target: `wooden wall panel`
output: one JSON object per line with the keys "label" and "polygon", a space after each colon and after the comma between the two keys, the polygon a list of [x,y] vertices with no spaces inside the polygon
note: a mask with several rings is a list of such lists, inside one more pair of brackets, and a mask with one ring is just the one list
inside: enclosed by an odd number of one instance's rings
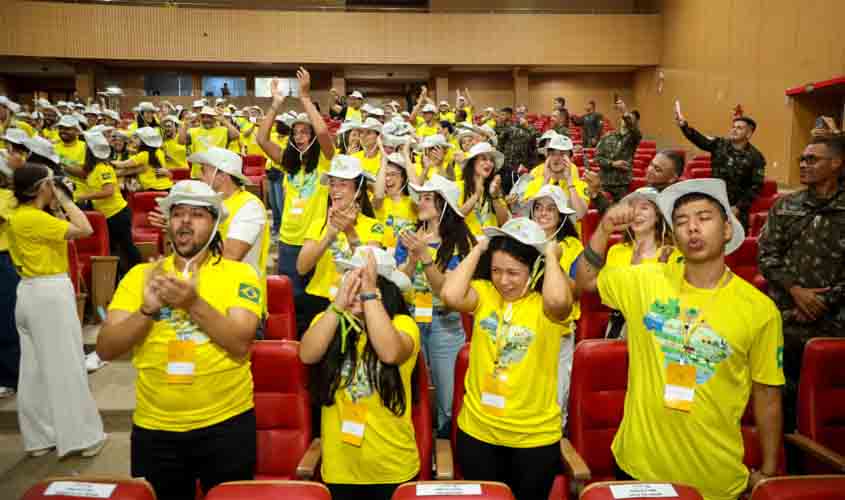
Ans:
{"label": "wooden wall panel", "polygon": [[454,104],[455,100],[455,91],[459,89],[463,92],[465,89],[469,88],[477,113],[487,107],[499,108],[506,106],[513,106],[515,98],[513,77],[510,72],[498,72],[496,73],[451,73],[449,77],[449,84],[450,94],[449,101]]}
{"label": "wooden wall panel", "polygon": [[618,118],[613,110],[613,95],[616,93],[631,106],[635,105],[633,94],[633,73],[570,73],[568,74],[532,74],[529,79],[529,100],[526,104],[532,112],[541,113],[550,113],[553,108],[553,102],[556,97],[561,96],[565,98],[569,111],[578,114],[582,114],[586,105],[589,100],[595,100],[598,110],[608,118],[615,120]]}
{"label": "wooden wall panel", "polygon": [[797,185],[797,165],[789,155],[792,132],[793,111],[784,94],[786,88],[845,74],[845,39],[841,34],[841,20],[845,14],[845,2],[838,0],[818,0],[809,4],[785,0],[663,0],[661,8],[663,18],[662,69],[665,74],[665,86],[662,96],[656,92],[657,69],[640,69],[634,76],[635,101],[642,113],[642,123],[645,135],[655,138],[664,146],[680,146],[693,150],[674,124],[672,107],[675,99],[680,99],[686,116],[692,124],[705,133],[720,135],[728,132],[733,106],[739,103],[760,125],[752,141],[767,157],[767,174],[784,184]]}
{"label": "wooden wall panel", "polygon": [[[658,63],[661,36],[659,15],[541,15],[267,11],[117,6],[21,1],[0,3],[0,18],[9,29],[0,34],[0,54],[27,56],[135,60],[258,62],[276,63],[523,65],[649,65]],[[560,50],[571,45],[582,50]]]}

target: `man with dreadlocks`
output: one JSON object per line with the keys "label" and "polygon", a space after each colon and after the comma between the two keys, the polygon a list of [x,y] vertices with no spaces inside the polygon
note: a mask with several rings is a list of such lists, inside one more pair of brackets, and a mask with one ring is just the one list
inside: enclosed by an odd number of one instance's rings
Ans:
{"label": "man with dreadlocks", "polygon": [[120,282],[97,340],[97,353],[105,360],[114,359],[131,350],[138,375],[136,383],[136,407],[131,438],[131,472],[133,476],[147,478],[161,500],[193,498],[197,479],[205,492],[221,482],[252,479],[256,461],[256,425],[249,354],[261,313],[262,298],[256,271],[248,264],[223,257],[223,241],[218,230],[227,214],[222,195],[203,182],[188,180],[177,183],[167,197],[158,200],[162,213],[169,215],[167,230],[175,252],[159,262],[136,265]]}

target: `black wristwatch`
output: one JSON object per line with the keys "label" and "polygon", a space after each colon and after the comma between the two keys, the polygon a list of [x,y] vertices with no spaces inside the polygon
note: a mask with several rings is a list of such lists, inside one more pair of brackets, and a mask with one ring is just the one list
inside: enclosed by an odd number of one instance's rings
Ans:
{"label": "black wristwatch", "polygon": [[359,299],[360,299],[362,303],[370,300],[374,300],[379,299],[379,294],[375,292],[364,292],[359,294]]}
{"label": "black wristwatch", "polygon": [[160,318],[160,311],[157,311],[150,313],[145,312],[143,306],[139,307],[139,311],[142,315],[150,318],[155,321],[158,321]]}

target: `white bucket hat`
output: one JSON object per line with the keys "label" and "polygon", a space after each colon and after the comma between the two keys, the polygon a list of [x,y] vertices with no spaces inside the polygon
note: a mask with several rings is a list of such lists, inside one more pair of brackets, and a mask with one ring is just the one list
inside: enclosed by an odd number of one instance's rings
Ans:
{"label": "white bucket hat", "polygon": [[452,148],[454,146],[447,141],[443,135],[437,134],[433,134],[435,135],[426,136],[419,147],[420,149],[425,150],[437,147],[442,147],[448,149]]}
{"label": "white bucket hat", "polygon": [[[311,122],[306,113],[300,113],[295,115],[295,118],[291,121],[290,125],[291,129],[295,125],[299,123],[305,124],[313,127]],[[292,117],[294,112],[291,112]]]}
{"label": "white bucket hat", "polygon": [[387,156],[387,162],[403,169],[407,168],[404,156],[397,152],[393,152]]}
{"label": "white bucket hat", "polygon": [[364,97],[362,93],[360,91],[356,90],[349,94],[350,99],[351,98],[364,99]]}
{"label": "white bucket hat", "polygon": [[384,124],[382,131],[384,135],[405,136],[411,135],[414,131],[413,127],[409,124],[400,118],[397,120],[392,120],[388,123]]}
{"label": "white bucket hat", "polygon": [[111,119],[118,122],[120,121],[120,117],[118,113],[117,112],[112,110],[106,109],[101,112],[101,115]]}
{"label": "white bucket hat", "polygon": [[86,132],[84,135],[88,149],[92,152],[95,157],[101,160],[107,160],[111,155],[111,148],[107,140],[103,134],[99,132]]}
{"label": "white bucket hat", "polygon": [[97,125],[91,128],[83,134],[94,134],[98,133],[103,134],[115,130],[115,128],[110,126],[101,125]]}
{"label": "white bucket hat", "polygon": [[362,268],[366,267],[368,260],[367,252],[372,252],[376,265],[377,273],[393,283],[403,292],[411,288],[411,280],[402,272],[397,269],[395,260],[392,255],[383,249],[367,246],[359,246],[351,257],[347,258],[339,258],[335,259],[335,264],[339,272],[344,272],[349,270]]}
{"label": "white bucket hat", "polygon": [[60,156],[55,151],[53,144],[48,140],[39,136],[27,137],[24,141],[24,145],[31,153],[39,155],[48,159],[56,164],[60,164]]}
{"label": "white bucket hat", "polygon": [[732,238],[725,245],[725,255],[732,253],[740,247],[745,238],[745,233],[744,229],[738,220],[733,214],[727,195],[725,182],[720,179],[692,179],[673,184],[662,191],[657,198],[657,204],[670,227],[673,228],[672,212],[678,199],[688,194],[697,193],[706,195],[716,200],[722,207],[727,215],[733,229]]}
{"label": "white bucket hat", "polygon": [[83,125],[88,126],[88,122],[87,118],[83,115],[77,112],[73,112],[71,116],[76,119],[81,130],[81,125]]}
{"label": "white bucket hat", "polygon": [[369,114],[373,108],[369,103],[365,103],[361,106],[360,110]]}
{"label": "white bucket hat", "polygon": [[420,194],[426,192],[435,192],[441,195],[449,206],[460,216],[465,217],[461,211],[459,202],[460,196],[460,190],[457,184],[438,174],[435,174],[421,186],[411,183],[409,185],[411,198],[415,203],[419,203]]}
{"label": "white bucket hat", "polygon": [[158,109],[154,104],[150,102],[145,101],[140,103],[139,103],[136,109],[140,112],[144,112],[149,111],[156,112],[159,110]]}
{"label": "white bucket hat", "polygon": [[208,106],[203,106],[199,114],[201,115],[218,116],[219,113],[213,108]]}
{"label": "white bucket hat", "polygon": [[10,142],[17,145],[24,146],[26,139],[30,137],[25,130],[18,128],[8,128],[0,139],[6,142]]}
{"label": "white bucket hat", "polygon": [[383,124],[376,119],[368,117],[358,128],[363,129],[361,130],[375,131],[381,134],[383,129]]}
{"label": "white bucket hat", "polygon": [[658,201],[659,191],[652,187],[648,186],[644,186],[628,194],[620,200],[620,203],[627,203],[635,199],[640,198],[645,199],[657,205]]}
{"label": "white bucket hat", "polygon": [[491,239],[498,236],[508,237],[535,248],[542,254],[547,244],[547,239],[544,232],[537,223],[530,219],[525,217],[516,217],[509,220],[501,227],[485,227],[483,230],[485,236]]}
{"label": "white bucket hat", "polygon": [[163,118],[162,119],[162,124],[166,123],[167,122],[171,122],[177,125],[181,125],[181,121],[174,115],[168,115]]}
{"label": "white bucket hat", "polygon": [[549,129],[541,135],[541,137],[537,140],[538,144],[543,141],[546,140],[550,140],[556,136],[559,135],[554,129]]}
{"label": "white bucket hat", "polygon": [[223,202],[223,195],[215,192],[208,185],[201,181],[193,180],[184,180],[175,183],[170,192],[166,197],[161,197],[156,200],[163,214],[168,216],[172,207],[179,205],[186,205],[202,207],[208,207],[214,209],[218,215],[218,221],[224,220],[228,215]]}
{"label": "white bucket hat", "polygon": [[491,113],[495,112],[495,109],[492,107],[488,107],[484,109],[483,112],[487,113]]}
{"label": "white bucket hat", "polygon": [[432,104],[428,104],[424,105],[421,111],[423,113],[437,113],[438,111],[436,107]]}
{"label": "white bucket hat", "polygon": [[80,125],[78,118],[72,115],[63,115],[57,123],[57,127],[74,128],[78,129],[81,133],[82,129]]}
{"label": "white bucket hat", "polygon": [[337,133],[342,135],[349,131],[362,128],[362,123],[358,120],[354,120],[351,119],[343,121],[337,132]]}
{"label": "white bucket hat", "polygon": [[187,160],[192,163],[209,165],[225,173],[237,178],[247,185],[252,185],[250,179],[245,176],[242,171],[242,166],[243,162],[241,156],[229,150],[217,147],[211,147],[205,151],[192,154]]}
{"label": "white bucket hat", "polygon": [[140,139],[144,144],[150,147],[157,148],[161,147],[162,143],[162,138],[157,129],[150,127],[144,127],[137,129],[135,133]]}
{"label": "white bucket hat", "polygon": [[572,140],[568,137],[564,135],[560,134],[555,134],[551,139],[549,143],[542,149],[546,151],[550,149],[561,151],[572,151],[574,147]]}
{"label": "white bucket hat", "polygon": [[201,108],[205,106],[206,106],[206,101],[203,99],[199,100],[197,100],[193,101],[192,106],[192,108]]}
{"label": "white bucket hat", "polygon": [[442,100],[439,103],[439,105],[440,107],[444,106],[449,107],[450,105],[448,101]]}
{"label": "white bucket hat", "polygon": [[492,156],[494,160],[494,170],[498,170],[502,167],[504,160],[504,155],[493,147],[492,145],[486,142],[481,142],[472,146],[464,161],[465,164],[469,162],[479,155],[483,154],[487,154]]}
{"label": "white bucket hat", "polygon": [[488,138],[488,142],[489,142],[495,147],[498,143],[498,137],[494,129],[488,125],[484,124],[479,128],[484,134]]}
{"label": "white bucket hat", "polygon": [[0,97],[0,106],[3,106],[13,113],[18,113],[21,109],[20,105],[14,102],[9,99],[4,95]]}
{"label": "white bucket hat", "polygon": [[400,136],[387,134],[383,134],[382,139],[383,145],[396,148],[403,146],[409,142],[410,138],[409,136]]}
{"label": "white bucket hat", "polygon": [[330,168],[328,172],[322,174],[320,181],[322,185],[328,185],[330,176],[341,179],[352,180],[356,179],[360,176],[364,176],[367,180],[376,181],[373,176],[363,170],[360,159],[347,155],[337,154],[332,158]]}
{"label": "white bucket hat", "polygon": [[542,186],[538,192],[528,200],[528,205],[529,213],[533,213],[534,205],[537,200],[548,197],[553,200],[558,210],[558,212],[566,216],[574,215],[576,211],[570,208],[565,193],[559,186],[547,184]]}
{"label": "white bucket hat", "polygon": [[385,113],[383,109],[378,107],[371,107],[369,111],[368,112],[369,114],[374,116],[383,117],[385,116]]}
{"label": "white bucket hat", "polygon": [[85,115],[91,115],[100,116],[101,113],[100,113],[99,109],[92,107],[86,107],[83,111],[84,116]]}
{"label": "white bucket hat", "polygon": [[227,101],[225,99],[221,98],[217,98],[215,101],[215,105],[223,104]]}
{"label": "white bucket hat", "polygon": [[478,136],[482,138],[486,138],[487,134],[479,127],[475,125],[467,123],[460,123],[456,128],[456,136],[459,140],[463,137],[470,135]]}

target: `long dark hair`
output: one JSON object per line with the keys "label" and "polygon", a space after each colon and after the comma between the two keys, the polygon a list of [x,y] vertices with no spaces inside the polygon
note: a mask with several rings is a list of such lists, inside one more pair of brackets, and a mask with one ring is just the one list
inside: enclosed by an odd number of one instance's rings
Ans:
{"label": "long dark hair", "polygon": [[[479,157],[477,156],[464,163],[462,174],[463,174],[464,192],[464,201],[475,194],[475,183],[474,179],[475,173],[475,165]],[[489,189],[491,183],[497,172],[493,171],[484,181],[484,191],[479,202],[479,206],[482,206],[490,200]]]}
{"label": "long dark hair", "polygon": [[[311,374],[309,388],[313,400],[324,406],[332,406],[335,402],[335,393],[348,387],[354,377],[358,361],[357,343],[362,333],[352,330],[347,335],[345,353],[341,353],[341,328],[339,324],[334,336],[321,360],[310,368]],[[404,415],[409,405],[404,392],[399,366],[383,363],[378,357],[371,343],[367,341],[360,360],[364,364],[369,384],[379,394],[382,404],[396,416]],[[408,308],[400,290],[396,285],[382,276],[377,276],[377,284],[382,296],[382,302],[388,315],[392,319],[397,315],[409,315]],[[342,375],[344,363],[349,363],[354,369],[345,380]]]}
{"label": "long dark hair", "polygon": [[42,165],[52,170],[54,174],[58,175],[62,172],[58,164],[54,162],[50,159],[33,152],[31,152],[27,159],[27,164],[33,164]]}
{"label": "long dark hair", "polygon": [[[524,244],[512,238],[503,236],[498,236],[491,239],[487,250],[481,257],[475,272],[474,279],[480,279],[492,281],[492,276],[491,269],[493,252],[502,251],[524,264],[529,268],[529,274],[533,268],[535,263],[540,256],[540,252],[532,246]],[[532,290],[542,292],[543,278],[542,274],[535,284]]]}
{"label": "long dark hair", "polygon": [[289,136],[291,132],[291,128],[285,123],[277,120],[276,124],[275,129],[278,135],[281,136]]}
{"label": "long dark hair", "polygon": [[149,153],[148,164],[158,169],[163,167],[157,155],[156,154],[159,149],[154,147],[149,146],[142,142],[139,144],[138,151],[143,152],[145,151]]}
{"label": "long dark hair", "polygon": [[[573,237],[577,239],[579,238],[576,228],[570,217],[559,212],[558,212],[560,221],[558,224],[558,228],[555,237],[558,242],[563,241],[568,237]],[[529,217],[534,220],[533,206]]]}
{"label": "long dark hair", "polygon": [[313,126],[309,126],[311,131],[311,142],[310,146],[302,156],[295,146],[293,135],[293,127],[291,127],[290,138],[286,147],[282,155],[282,160],[281,165],[288,174],[295,174],[299,172],[300,168],[304,166],[305,172],[309,174],[317,168],[321,153],[321,147],[319,143],[316,139],[316,135]]}
{"label": "long dark hair", "polygon": [[[355,202],[357,202],[360,208],[360,213],[371,218],[375,218],[375,213],[372,204],[368,195],[365,183],[367,182],[362,174],[353,180],[358,187]],[[332,201],[329,195],[328,207],[332,207]],[[328,214],[326,217],[326,221],[328,221]]]}
{"label": "long dark hair", "polygon": [[[466,257],[477,242],[462,217],[454,211],[439,193],[435,193],[434,203],[437,208],[446,212],[443,216],[438,229],[440,244],[436,252],[435,262],[441,272],[445,272],[449,262],[456,253],[462,259]],[[424,223],[419,221],[417,228],[419,229]]]}
{"label": "long dark hair", "polygon": [[409,191],[407,170],[402,166],[396,163],[388,162],[387,166],[392,166],[400,171],[402,187],[401,194],[406,196],[409,195]]}
{"label": "long dark hair", "polygon": [[151,123],[147,123],[143,118],[143,112],[139,111],[136,116],[136,123],[138,128],[151,127],[155,128],[160,126],[156,117],[155,113],[153,113],[153,118]]}

